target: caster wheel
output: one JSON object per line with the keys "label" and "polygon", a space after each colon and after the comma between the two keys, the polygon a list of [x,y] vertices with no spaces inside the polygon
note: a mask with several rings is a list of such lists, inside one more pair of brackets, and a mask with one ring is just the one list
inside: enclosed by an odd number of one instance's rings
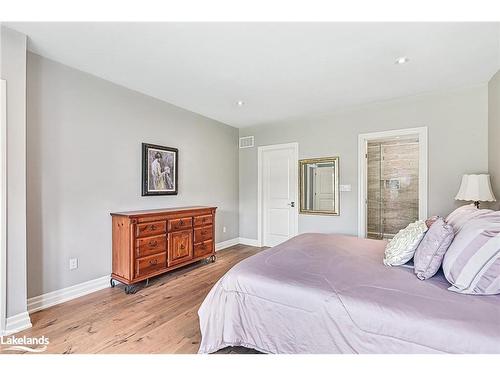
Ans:
{"label": "caster wheel", "polygon": [[135,294],[137,290],[135,286],[131,285],[126,285],[125,288],[125,293],[128,294]]}
{"label": "caster wheel", "polygon": [[217,256],[213,255],[209,258],[212,263],[215,263],[216,259],[216,257]]}
{"label": "caster wheel", "polygon": [[114,288],[115,286],[116,285],[114,280],[112,279],[110,279],[110,284],[111,288]]}

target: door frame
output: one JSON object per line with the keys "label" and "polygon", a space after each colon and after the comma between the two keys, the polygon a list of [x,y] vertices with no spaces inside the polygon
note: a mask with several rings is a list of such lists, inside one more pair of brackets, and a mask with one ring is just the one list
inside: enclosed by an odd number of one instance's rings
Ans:
{"label": "door frame", "polygon": [[4,335],[6,328],[6,310],[7,306],[6,285],[6,274],[7,268],[6,263],[7,259],[6,254],[6,169],[6,139],[7,133],[6,129],[7,125],[6,90],[6,81],[1,79],[0,80],[0,336]]}
{"label": "door frame", "polygon": [[419,140],[419,220],[423,220],[427,218],[428,204],[428,130],[427,126],[402,129],[369,133],[359,134],[358,139],[358,237],[365,238],[366,234],[367,222],[366,201],[367,203],[367,147],[368,141],[381,139],[391,137],[414,135],[418,136]]}
{"label": "door frame", "polygon": [[279,144],[263,146],[258,146],[258,160],[257,183],[257,199],[258,203],[257,216],[257,233],[258,237],[257,240],[259,248],[263,246],[263,202],[263,186],[264,182],[263,173],[263,153],[270,150],[289,149],[293,149],[295,168],[297,170],[294,183],[296,187],[294,200],[295,204],[295,212],[296,218],[294,228],[292,228],[293,237],[298,234],[298,196],[299,192],[298,171],[298,149],[299,145],[297,141],[291,143]]}

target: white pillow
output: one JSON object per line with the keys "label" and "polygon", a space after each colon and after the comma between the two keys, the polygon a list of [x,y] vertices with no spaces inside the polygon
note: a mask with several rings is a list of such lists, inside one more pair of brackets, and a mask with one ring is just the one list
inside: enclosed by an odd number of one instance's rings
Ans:
{"label": "white pillow", "polygon": [[428,228],[423,219],[410,224],[405,228],[399,231],[392,240],[390,240],[386,247],[383,261],[384,265],[393,266],[403,265],[413,258],[415,252],[419,244]]}

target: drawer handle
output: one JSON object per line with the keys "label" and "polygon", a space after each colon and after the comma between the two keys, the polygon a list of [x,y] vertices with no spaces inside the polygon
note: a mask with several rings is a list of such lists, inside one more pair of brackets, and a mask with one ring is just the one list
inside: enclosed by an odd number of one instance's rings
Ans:
{"label": "drawer handle", "polygon": [[182,219],[179,221],[179,225],[182,226],[184,225],[184,223]]}
{"label": "drawer handle", "polygon": [[156,265],[158,263],[158,259],[154,259],[156,260],[150,260],[149,263],[151,265]]}
{"label": "drawer handle", "polygon": [[181,244],[180,247],[181,250],[184,250],[185,247],[184,244]]}
{"label": "drawer handle", "polygon": [[207,234],[207,232],[205,231],[201,231],[201,235],[203,236]]}
{"label": "drawer handle", "polygon": [[154,241],[150,241],[149,244],[150,247],[155,247],[159,244],[158,243],[155,239]]}
{"label": "drawer handle", "polygon": [[157,229],[156,225],[151,225],[150,227],[152,231],[156,230]]}
{"label": "drawer handle", "polygon": [[206,247],[207,246],[203,243],[201,246],[202,249],[204,250]]}

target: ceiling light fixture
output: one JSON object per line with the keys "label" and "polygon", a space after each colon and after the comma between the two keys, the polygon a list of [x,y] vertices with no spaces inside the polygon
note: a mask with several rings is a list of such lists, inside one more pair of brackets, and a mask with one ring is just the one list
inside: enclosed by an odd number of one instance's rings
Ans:
{"label": "ceiling light fixture", "polygon": [[238,101],[236,102],[238,103],[236,103],[238,107],[241,107],[245,104],[244,101],[240,100]]}
{"label": "ceiling light fixture", "polygon": [[400,65],[409,62],[409,58],[408,58],[404,56],[402,57],[400,57],[396,59],[395,63]]}

